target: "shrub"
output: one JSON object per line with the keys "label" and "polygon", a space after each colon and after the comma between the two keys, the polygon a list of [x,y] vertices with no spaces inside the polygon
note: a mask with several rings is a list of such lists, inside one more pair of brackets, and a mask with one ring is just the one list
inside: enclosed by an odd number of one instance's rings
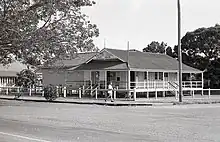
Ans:
{"label": "shrub", "polygon": [[43,92],[44,90],[44,96],[46,100],[50,101],[54,101],[57,97],[57,91],[56,86],[52,85],[51,85],[44,87]]}

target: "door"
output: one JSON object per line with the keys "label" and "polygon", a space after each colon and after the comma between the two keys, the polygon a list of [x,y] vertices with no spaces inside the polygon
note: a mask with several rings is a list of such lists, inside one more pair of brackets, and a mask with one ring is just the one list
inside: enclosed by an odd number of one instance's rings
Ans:
{"label": "door", "polygon": [[95,85],[99,83],[100,72],[98,71],[92,71],[91,73],[91,77],[92,85]]}
{"label": "door", "polygon": [[114,84],[116,80],[116,72],[108,71],[107,71],[107,84],[109,84],[111,82]]}
{"label": "door", "polygon": [[134,71],[130,71],[130,82],[131,80],[130,87],[131,89],[135,88],[136,84],[134,83],[135,81],[135,72]]}

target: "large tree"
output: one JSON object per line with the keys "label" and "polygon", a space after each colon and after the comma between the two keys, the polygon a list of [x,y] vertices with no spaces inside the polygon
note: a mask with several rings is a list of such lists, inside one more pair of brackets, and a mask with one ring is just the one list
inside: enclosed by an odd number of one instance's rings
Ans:
{"label": "large tree", "polygon": [[171,47],[169,46],[164,42],[158,43],[160,42],[154,41],[151,42],[151,43],[147,45],[148,46],[144,48],[143,51],[144,52],[159,53],[165,53],[170,56],[173,56],[173,52]]}
{"label": "large tree", "polygon": [[95,2],[88,0],[0,0],[0,63],[10,63],[13,59],[17,60],[34,65],[50,61],[55,58],[57,59],[76,52],[79,51],[86,51],[94,49],[93,38],[94,37],[98,36],[99,32],[96,25],[91,23],[88,19],[86,15],[81,12],[81,8],[87,6],[92,6]]}
{"label": "large tree", "polygon": [[[207,28],[201,28],[197,29],[194,31],[186,33],[186,35],[182,38],[181,42],[182,46],[182,53],[183,63],[199,69],[201,70],[205,70],[205,79],[210,81],[211,83],[211,87],[216,86],[220,86],[220,84],[215,82],[217,81],[215,80],[220,80],[219,70],[220,66],[219,55],[220,57],[220,27],[217,23],[215,26]],[[174,53],[177,57],[178,53],[177,50],[177,46],[175,46],[174,49]]]}

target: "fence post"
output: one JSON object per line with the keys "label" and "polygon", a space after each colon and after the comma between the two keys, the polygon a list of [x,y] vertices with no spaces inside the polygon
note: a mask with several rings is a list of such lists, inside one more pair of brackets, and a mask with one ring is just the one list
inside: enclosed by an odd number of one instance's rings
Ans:
{"label": "fence post", "polygon": [[194,91],[192,89],[190,92],[192,96],[193,99],[195,96]]}
{"label": "fence post", "polygon": [[21,92],[20,91],[19,87],[17,87],[17,93]]}
{"label": "fence post", "polygon": [[66,98],[67,93],[67,89],[65,85],[63,89],[63,95],[64,93],[63,97]]}
{"label": "fence post", "polygon": [[211,96],[211,91],[209,87],[208,94],[208,98],[212,97]]}
{"label": "fence post", "polygon": [[42,92],[42,97],[44,97],[44,89]]}
{"label": "fence post", "polygon": [[133,92],[133,98],[135,102],[136,100],[136,89],[134,89]]}
{"label": "fence post", "polygon": [[158,96],[158,92],[156,91],[155,91],[155,98],[156,100]]}
{"label": "fence post", "polygon": [[91,84],[90,90],[90,94],[92,97],[92,91],[93,93],[92,86]]}
{"label": "fence post", "polygon": [[98,99],[98,91],[96,87],[95,90],[95,99]]}
{"label": "fence post", "polygon": [[178,93],[175,89],[175,98],[178,99]]}
{"label": "fence post", "polygon": [[113,97],[115,101],[116,98],[116,90],[113,90]]}
{"label": "fence post", "polygon": [[82,97],[82,92],[80,87],[79,89],[79,99],[83,98]]}
{"label": "fence post", "polygon": [[147,98],[149,98],[149,92],[147,92]]}
{"label": "fence post", "polygon": [[30,86],[29,91],[29,96],[32,96],[32,90]]}
{"label": "fence post", "polygon": [[56,86],[56,89],[57,97],[59,97],[59,86]]}
{"label": "fence post", "polygon": [[164,90],[163,93],[163,97],[166,97],[166,94],[165,96],[166,92]]}
{"label": "fence post", "polygon": [[85,93],[85,86],[83,84],[82,91],[83,96]]}
{"label": "fence post", "polygon": [[9,95],[9,90],[7,86],[6,91],[6,95]]}
{"label": "fence post", "polygon": [[201,94],[203,97],[204,93],[203,88],[202,87]]}

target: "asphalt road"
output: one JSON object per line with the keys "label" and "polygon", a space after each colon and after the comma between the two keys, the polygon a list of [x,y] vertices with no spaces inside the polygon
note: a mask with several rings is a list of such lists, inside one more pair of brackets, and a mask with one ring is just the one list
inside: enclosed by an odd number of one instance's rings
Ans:
{"label": "asphalt road", "polygon": [[193,105],[156,107],[113,107],[90,105],[55,104],[45,103],[24,102],[8,101],[4,101],[0,100],[0,142],[70,142],[74,141],[85,142],[125,142],[145,141],[150,142],[220,142],[220,105],[217,104],[213,105]]}

